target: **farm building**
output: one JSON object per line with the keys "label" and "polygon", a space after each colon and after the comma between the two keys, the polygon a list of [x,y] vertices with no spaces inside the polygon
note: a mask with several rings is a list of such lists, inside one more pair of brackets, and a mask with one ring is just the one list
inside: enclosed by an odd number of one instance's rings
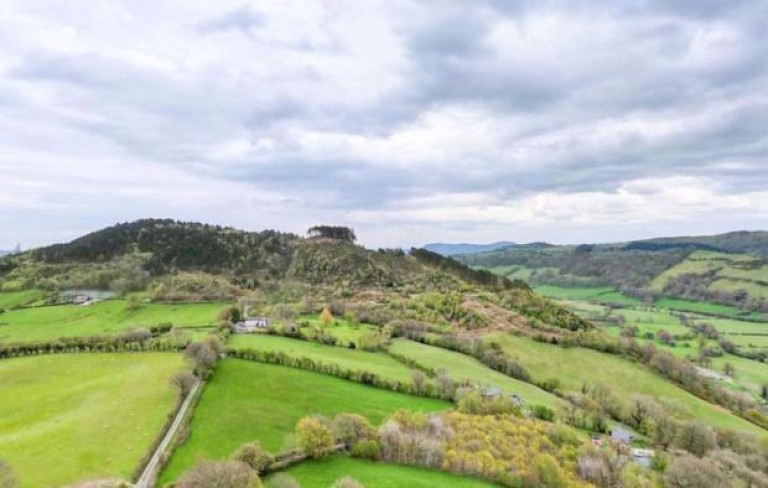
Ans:
{"label": "farm building", "polygon": [[502,394],[502,389],[495,387],[489,387],[481,389],[481,395],[483,399],[489,400],[499,398]]}
{"label": "farm building", "polygon": [[649,468],[652,466],[655,453],[652,449],[647,449],[635,448],[631,450],[634,461],[644,467]]}
{"label": "farm building", "polygon": [[628,444],[632,441],[633,437],[630,433],[621,429],[614,429],[610,431],[610,437],[612,441],[622,444]]}
{"label": "farm building", "polygon": [[248,317],[241,321],[234,324],[235,332],[240,333],[250,333],[254,332],[259,329],[268,329],[270,326],[269,320],[265,317]]}

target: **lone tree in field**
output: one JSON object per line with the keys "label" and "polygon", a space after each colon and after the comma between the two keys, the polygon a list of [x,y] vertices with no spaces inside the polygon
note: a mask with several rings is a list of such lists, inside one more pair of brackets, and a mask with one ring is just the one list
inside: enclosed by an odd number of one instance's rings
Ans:
{"label": "lone tree in field", "polygon": [[327,327],[333,322],[333,315],[329,308],[328,307],[324,307],[320,315],[320,319],[324,326]]}
{"label": "lone tree in field", "polygon": [[356,236],[353,230],[349,227],[337,226],[318,225],[307,230],[310,237],[318,237],[355,242],[356,240]]}

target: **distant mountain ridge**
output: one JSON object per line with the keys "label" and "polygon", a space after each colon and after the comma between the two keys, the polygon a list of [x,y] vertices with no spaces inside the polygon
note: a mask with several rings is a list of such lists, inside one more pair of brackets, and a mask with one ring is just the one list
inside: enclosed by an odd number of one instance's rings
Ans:
{"label": "distant mountain ridge", "polygon": [[515,245],[515,243],[508,241],[501,241],[487,244],[465,243],[433,243],[427,244],[423,247],[430,251],[446,256],[454,256],[468,254],[474,254],[493,251]]}
{"label": "distant mountain ridge", "polygon": [[535,242],[520,244],[509,241],[500,241],[488,244],[466,243],[431,243],[424,246],[425,249],[447,256],[471,255],[496,252],[504,250],[517,251],[535,250],[553,248],[588,248],[642,251],[661,251],[677,249],[684,250],[701,250],[731,253],[750,253],[768,257],[768,231],[735,231],[716,235],[661,237],[619,242],[594,243],[575,245],[556,245],[543,242]]}
{"label": "distant mountain ridge", "polygon": [[626,244],[625,249],[644,250],[662,250],[678,248],[683,248],[716,251],[730,253],[755,253],[768,257],[768,231],[736,231],[723,234],[704,236],[692,236],[666,237],[632,241]]}

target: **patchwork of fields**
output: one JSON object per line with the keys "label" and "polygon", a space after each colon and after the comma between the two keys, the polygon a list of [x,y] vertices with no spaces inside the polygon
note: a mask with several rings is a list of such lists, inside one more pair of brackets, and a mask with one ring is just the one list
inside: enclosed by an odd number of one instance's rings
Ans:
{"label": "patchwork of fields", "polygon": [[174,304],[150,303],[141,304],[135,309],[131,309],[125,300],[109,300],[86,306],[67,305],[26,308],[8,311],[0,315],[0,342],[8,343],[17,342],[29,342],[53,340],[62,337],[81,337],[113,334],[139,327],[149,327],[162,323],[171,323],[175,326],[195,327],[216,325],[218,313],[226,304],[222,303]]}
{"label": "patchwork of fields", "polygon": [[562,406],[563,402],[557,397],[533,385],[515,379],[489,368],[474,358],[455,352],[403,339],[396,339],[388,350],[412,359],[423,365],[438,370],[443,368],[454,381],[468,381],[482,387],[495,387],[500,388],[507,394],[517,393],[529,404],[545,405],[551,408]]}
{"label": "patchwork of fields", "polygon": [[[24,488],[56,486],[89,478],[116,477],[128,479],[146,451],[159,434],[179,395],[168,379],[186,367],[180,353],[123,353],[37,356],[0,361],[0,457],[12,465]],[[399,409],[428,412],[452,408],[451,403],[392,392],[313,372],[230,358],[220,362],[192,415],[188,439],[176,449],[162,473],[159,485],[175,480],[200,459],[225,459],[244,443],[256,440],[273,453],[293,445],[293,431],[297,420],[309,415],[331,416],[343,412],[360,413],[376,425]],[[535,381],[558,379],[561,392],[577,392],[586,384],[604,384],[625,403],[636,394],[650,395],[680,419],[697,419],[709,425],[760,434],[764,431],[721,408],[693,396],[640,365],[620,357],[580,348],[563,348],[497,332],[488,336],[528,370]],[[178,304],[142,303],[132,310],[124,300],[109,300],[85,307],[59,306],[21,308],[0,313],[0,343],[44,341],[65,337],[105,335],[168,322],[198,331],[193,338],[202,340],[218,322],[218,314],[226,303]],[[340,347],[264,334],[232,335],[227,347],[279,352],[349,369],[373,373],[386,380],[411,383],[414,370],[384,352],[369,352],[341,345],[359,344],[360,336],[375,329],[371,324],[353,325],[340,318],[325,330],[339,339]],[[353,476],[369,488],[449,486],[489,487],[497,485],[431,470],[369,462],[335,455],[325,460],[304,462],[287,471],[306,488],[327,487],[344,474]],[[388,350],[435,370],[444,370],[453,380],[500,388],[506,393],[517,393],[530,405],[545,405],[559,411],[565,402],[553,394],[500,373],[466,355],[404,339],[394,339]],[[624,305],[609,311],[612,316],[621,316],[624,325],[637,325],[641,334],[665,331],[681,336],[692,332],[673,311],[646,306],[609,288],[571,289],[548,287],[543,291],[584,316],[605,320],[605,302]],[[694,322],[705,320],[740,347],[768,347],[762,341],[768,324],[689,314]],[[730,355],[713,359],[713,368],[722,369],[726,361],[737,369],[734,388],[745,388],[755,395],[768,377],[768,365]],[[39,292],[0,293],[0,310],[41,299]],[[669,349],[679,356],[696,355],[698,341],[679,341]],[[302,316],[297,321],[311,323],[301,329],[308,337],[320,323],[318,317]],[[620,334],[619,326],[605,327],[610,334]]]}
{"label": "patchwork of fields", "polygon": [[699,399],[640,365],[620,357],[583,348],[562,348],[548,344],[536,342],[530,339],[503,334],[490,335],[487,339],[497,342],[509,356],[518,360],[531,374],[536,380],[557,379],[563,391],[570,392],[579,392],[584,385],[605,385],[626,404],[635,394],[643,394],[664,402],[671,413],[682,419],[696,419],[713,426],[760,434],[764,434],[761,429],[719,407]]}
{"label": "patchwork of fields", "polygon": [[215,375],[207,385],[193,417],[189,439],[173,455],[161,478],[161,483],[174,480],[200,458],[220,459],[228,457],[243,443],[258,440],[269,451],[279,451],[293,431],[297,421],[303,417],[316,414],[330,416],[344,412],[363,414],[376,425],[398,409],[428,412],[450,408],[450,403],[391,392],[316,373],[235,359],[227,359],[219,365]]}
{"label": "patchwork of fields", "polygon": [[712,274],[715,279],[709,288],[713,291],[718,290],[732,292],[740,290],[745,290],[752,296],[763,299],[768,299],[768,263],[760,259],[748,255],[730,254],[708,251],[695,251],[680,263],[667,270],[652,281],[651,288],[661,292],[671,279],[684,274]]}
{"label": "patchwork of fields", "polygon": [[386,354],[378,352],[369,352],[356,349],[325,345],[317,343],[263,334],[233,335],[228,342],[229,346],[238,349],[244,349],[249,348],[261,351],[278,351],[297,358],[306,357],[327,364],[336,364],[343,368],[373,373],[384,379],[406,383],[410,383],[413,371],[409,368]]}
{"label": "patchwork of fields", "polygon": [[10,463],[23,488],[60,486],[85,479],[112,477],[128,478],[160,432],[168,414],[172,412],[179,392],[168,383],[171,376],[185,368],[180,355],[160,353],[136,354],[92,354],[25,357],[0,361],[0,457]]}

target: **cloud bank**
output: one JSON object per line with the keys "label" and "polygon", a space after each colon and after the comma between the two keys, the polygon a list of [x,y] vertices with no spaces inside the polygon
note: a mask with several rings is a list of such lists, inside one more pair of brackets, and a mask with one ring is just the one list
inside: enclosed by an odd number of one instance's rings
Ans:
{"label": "cloud bank", "polygon": [[300,232],[316,222],[354,225],[364,243],[375,246],[411,245],[438,240],[591,242],[768,227],[768,6],[765,2],[663,1],[594,2],[552,1],[221,1],[9,1],[0,4],[0,231],[0,248],[61,241],[115,222],[151,216],[207,221],[251,229],[276,228]]}

